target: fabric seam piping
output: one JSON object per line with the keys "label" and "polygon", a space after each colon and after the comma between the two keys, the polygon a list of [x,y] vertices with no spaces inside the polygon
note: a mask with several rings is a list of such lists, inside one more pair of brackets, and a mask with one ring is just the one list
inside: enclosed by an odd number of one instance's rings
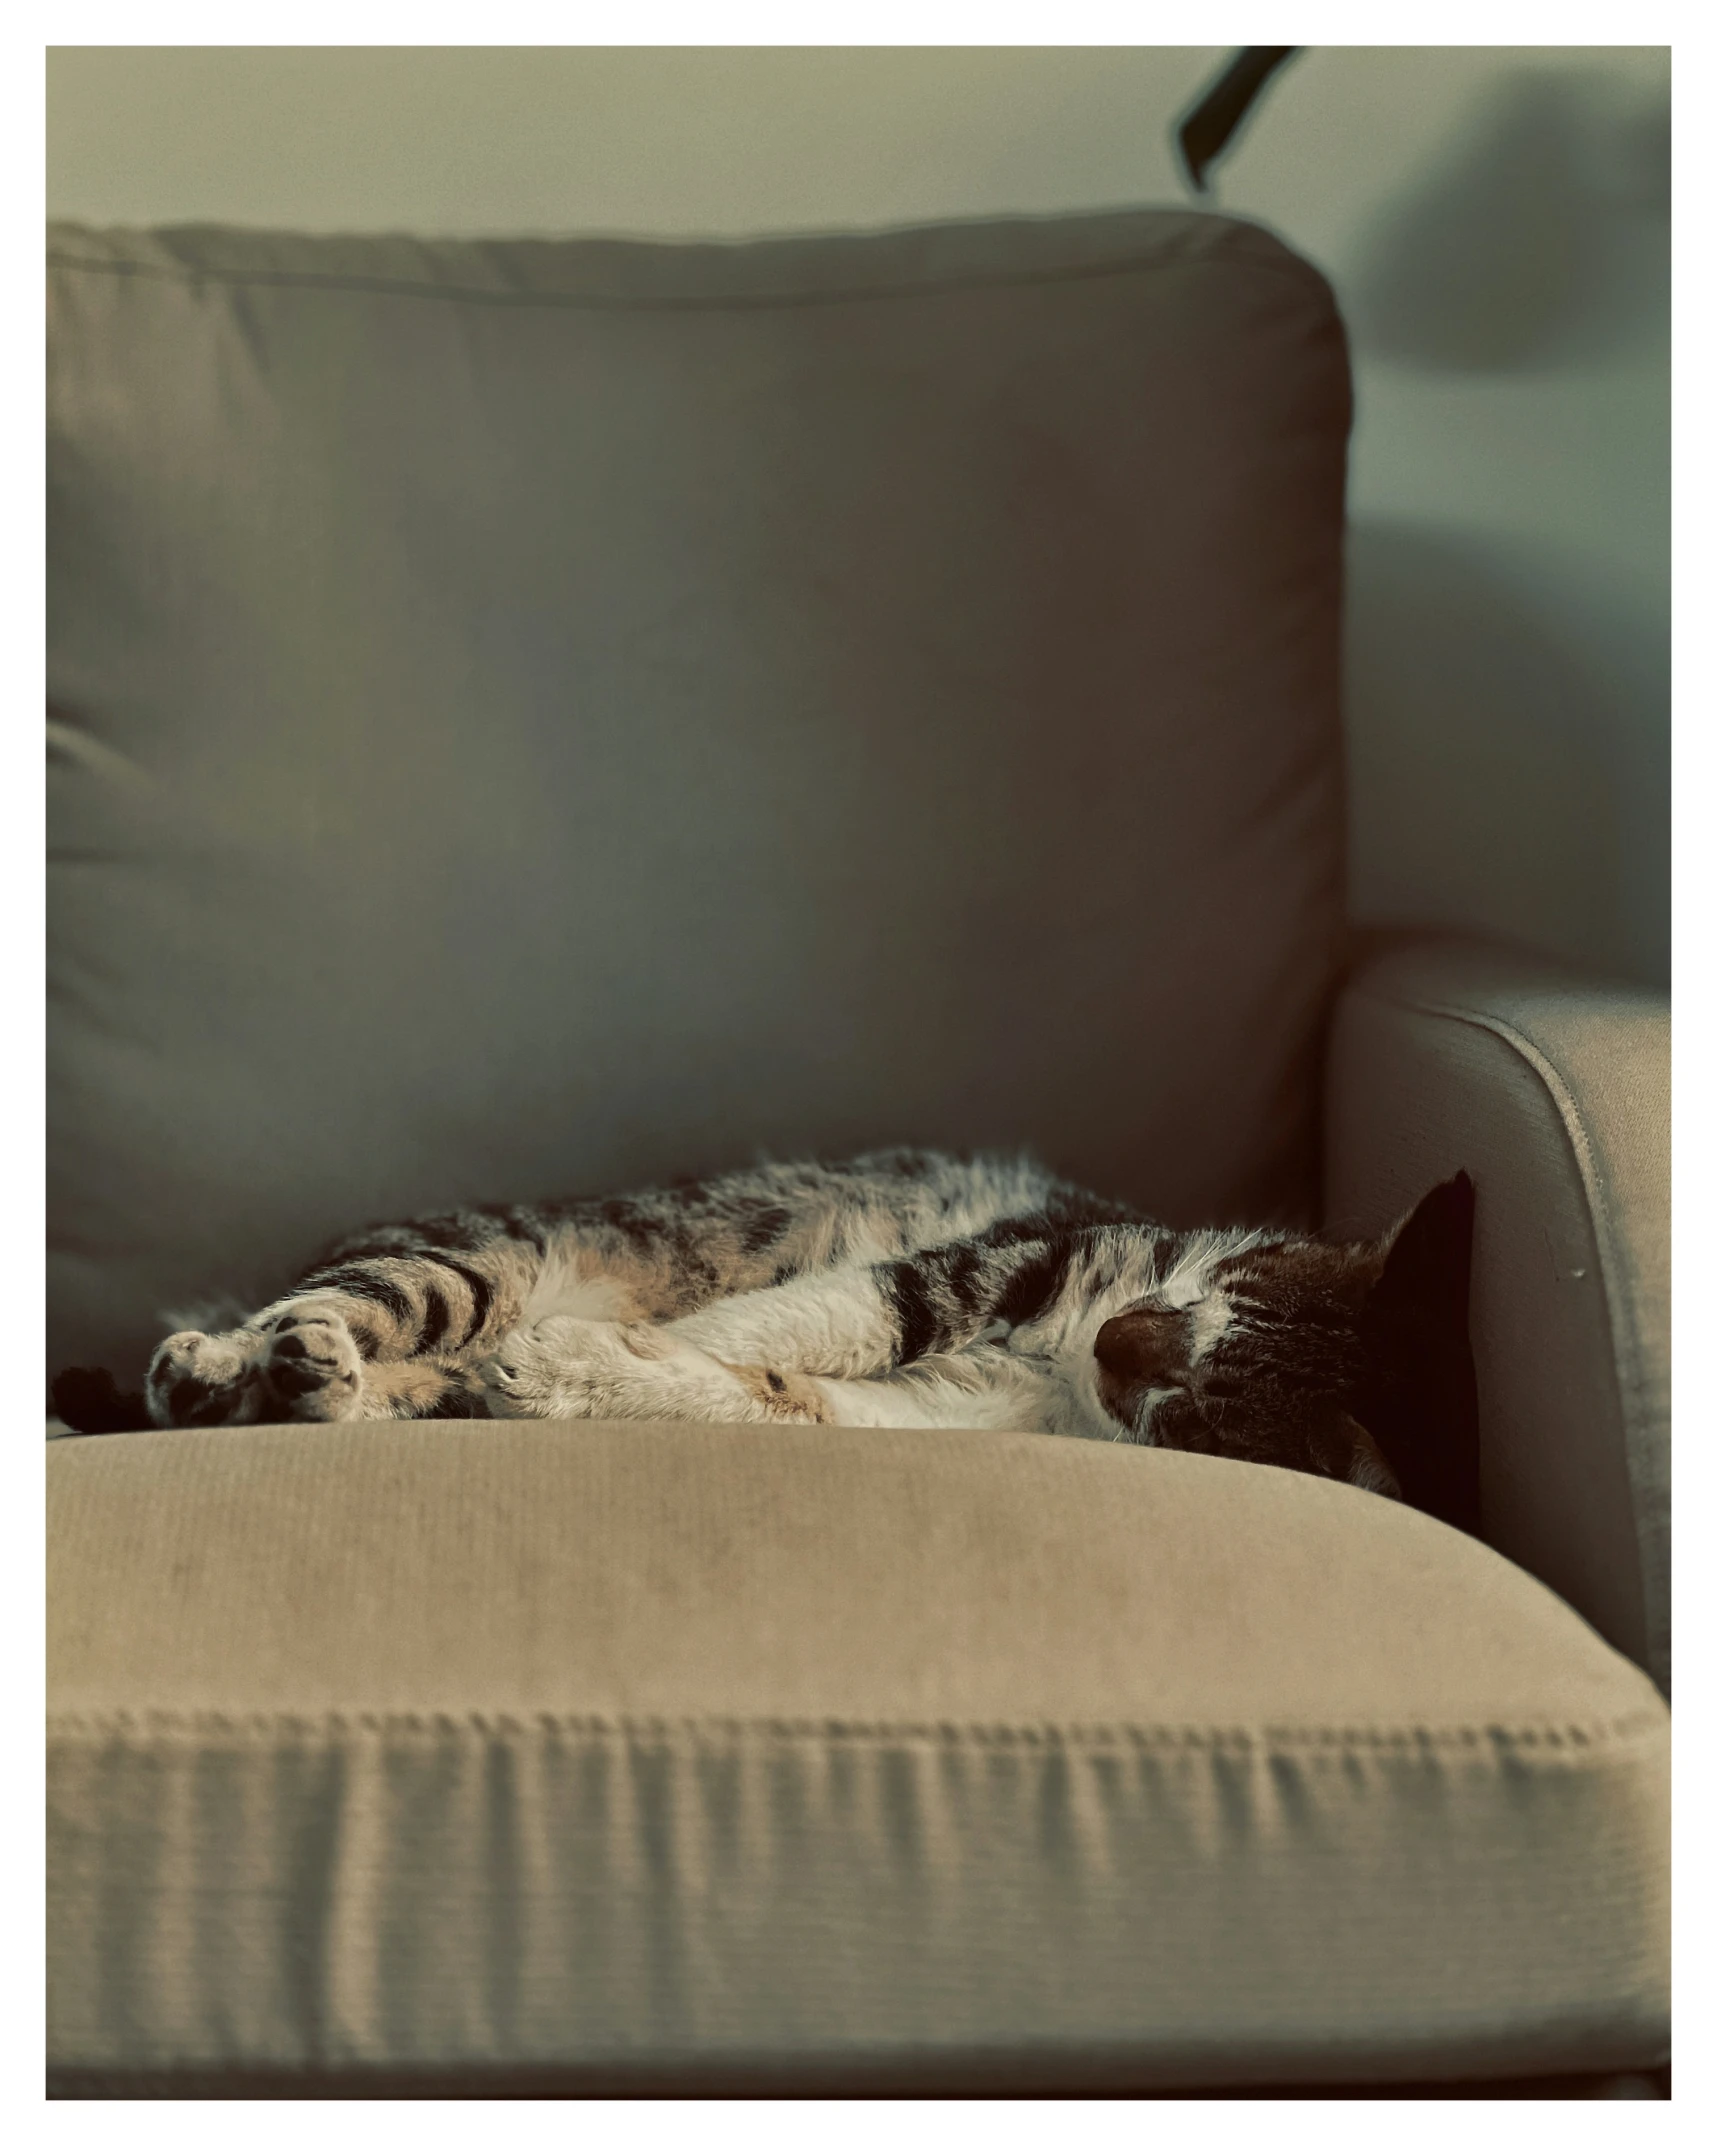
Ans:
{"label": "fabric seam piping", "polygon": [[251,1733],[386,1735],[392,1733],[511,1735],[545,1732],[619,1740],[707,1735],[793,1741],[897,1741],[1053,1749],[1068,1746],[1246,1750],[1296,1747],[1393,1751],[1441,1747],[1565,1750],[1632,1740],[1667,1727],[1667,1711],[1646,1708],[1604,1720],[1509,1725],[1485,1721],[1433,1727],[1417,1725],[1206,1727],[1112,1722],[1058,1723],[898,1722],[833,1718],[614,1716],[546,1711],[485,1713],[468,1710],[251,1711],[247,1712],[99,1709],[48,1714],[49,1732],[68,1736]]}
{"label": "fabric seam piping", "polygon": [[861,287],[653,297],[503,290],[306,270],[169,266],[153,262],[90,259],[50,250],[45,257],[50,268],[177,283],[316,289],[510,307],[603,312],[651,312],[754,311],[951,295],[996,288],[1025,288],[1094,280],[1172,267],[1209,266],[1260,271],[1328,299],[1327,286],[1302,264],[1262,257],[1239,260],[1215,253],[1136,254],[1109,260]]}

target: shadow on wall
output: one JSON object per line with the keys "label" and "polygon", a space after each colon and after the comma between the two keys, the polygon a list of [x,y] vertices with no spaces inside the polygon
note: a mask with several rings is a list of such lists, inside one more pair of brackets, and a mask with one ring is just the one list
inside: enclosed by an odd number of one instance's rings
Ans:
{"label": "shadow on wall", "polygon": [[[1342,294],[1359,362],[1360,394],[1386,374],[1555,384],[1543,402],[1513,390],[1523,436],[1490,471],[1470,465],[1489,533],[1357,515],[1349,540],[1347,714],[1351,743],[1352,899],[1365,922],[1437,922],[1506,935],[1586,965],[1665,985],[1669,974],[1669,658],[1665,617],[1650,588],[1666,531],[1669,290],[1669,104],[1662,86],[1646,91],[1601,72],[1522,69],[1501,81],[1447,156],[1380,212],[1359,246]],[[1590,514],[1566,532],[1531,486],[1548,458],[1558,464],[1562,500],[1589,482]]]}
{"label": "shadow on wall", "polygon": [[1604,355],[1667,322],[1670,114],[1667,92],[1628,96],[1602,73],[1524,71],[1497,86],[1448,155],[1413,193],[1386,208],[1363,239],[1344,298],[1358,344],[1377,357],[1429,368],[1491,371],[1569,362]]}
{"label": "shadow on wall", "polygon": [[1580,963],[1667,985],[1669,973],[1668,797],[1669,755],[1668,657],[1655,628],[1474,541],[1400,525],[1358,522],[1349,533],[1345,698],[1350,751],[1351,897],[1357,920],[1443,924],[1508,936]]}

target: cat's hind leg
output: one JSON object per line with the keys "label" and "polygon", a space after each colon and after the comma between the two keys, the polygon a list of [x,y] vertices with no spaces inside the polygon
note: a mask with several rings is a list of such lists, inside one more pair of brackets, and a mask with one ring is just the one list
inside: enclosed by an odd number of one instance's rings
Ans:
{"label": "cat's hind leg", "polygon": [[[540,1318],[506,1335],[480,1369],[493,1415],[668,1417],[708,1420],[831,1420],[824,1385],[882,1377],[926,1354],[960,1348],[986,1328],[990,1310],[974,1281],[986,1278],[979,1250],[956,1244],[899,1260],[808,1275],[727,1298],[665,1325],[597,1322],[563,1315]],[[1012,1240],[993,1265],[1019,1257]]]}
{"label": "cat's hind leg", "polygon": [[826,1377],[715,1357],[664,1326],[621,1325],[554,1317],[507,1337],[481,1370],[491,1416],[841,1425],[919,1429],[950,1428],[1051,1429],[1048,1371],[991,1348],[926,1361],[893,1375],[855,1380]]}
{"label": "cat's hind leg", "polygon": [[480,1370],[491,1416],[644,1419],[743,1422],[819,1422],[833,1419],[821,1380],[723,1360],[674,1335],[670,1328],[642,1323],[609,1323],[554,1316],[508,1335]]}
{"label": "cat's hind leg", "polygon": [[187,1330],[171,1335],[157,1347],[146,1374],[144,1397],[151,1422],[159,1428],[186,1428],[262,1421],[266,1390],[263,1373],[268,1351],[268,1336],[243,1328],[215,1335]]}

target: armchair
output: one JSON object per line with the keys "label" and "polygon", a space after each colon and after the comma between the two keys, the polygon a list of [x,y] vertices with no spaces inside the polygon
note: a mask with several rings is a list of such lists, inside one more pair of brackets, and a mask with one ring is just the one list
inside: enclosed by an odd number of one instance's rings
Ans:
{"label": "armchair", "polygon": [[1474,1173],[1487,1544],[1349,1486],[1171,1452],[1000,1435],[434,1422],[57,1439],[49,1448],[49,2072],[56,2095],[453,2094],[720,2091],[1592,2091],[1668,2060],[1664,1013],[1490,949],[1410,942],[1348,959],[1337,682],[1348,367],[1327,287],[1262,230],[1166,212],[723,247],[55,229],[50,243],[51,1359],[137,1373],[160,1320],[214,1289],[262,1297],[334,1230],[443,1203],[631,1186],[775,1152],[1015,1143],[1176,1223],[1276,1216],[1375,1224],[1457,1164]]}

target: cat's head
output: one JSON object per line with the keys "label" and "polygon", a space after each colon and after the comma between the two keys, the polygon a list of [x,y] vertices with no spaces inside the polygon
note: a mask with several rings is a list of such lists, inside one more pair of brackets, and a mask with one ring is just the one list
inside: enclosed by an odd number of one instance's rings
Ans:
{"label": "cat's head", "polygon": [[1140,1443],[1256,1461],[1343,1480],[1415,1504],[1461,1527],[1477,1530],[1477,1405],[1466,1321],[1475,1194],[1465,1172],[1432,1190],[1407,1217],[1377,1240],[1344,1246],[1304,1237],[1272,1237],[1168,1271],[1157,1291],[1105,1323],[1095,1339],[1099,1393],[1126,1435]]}

